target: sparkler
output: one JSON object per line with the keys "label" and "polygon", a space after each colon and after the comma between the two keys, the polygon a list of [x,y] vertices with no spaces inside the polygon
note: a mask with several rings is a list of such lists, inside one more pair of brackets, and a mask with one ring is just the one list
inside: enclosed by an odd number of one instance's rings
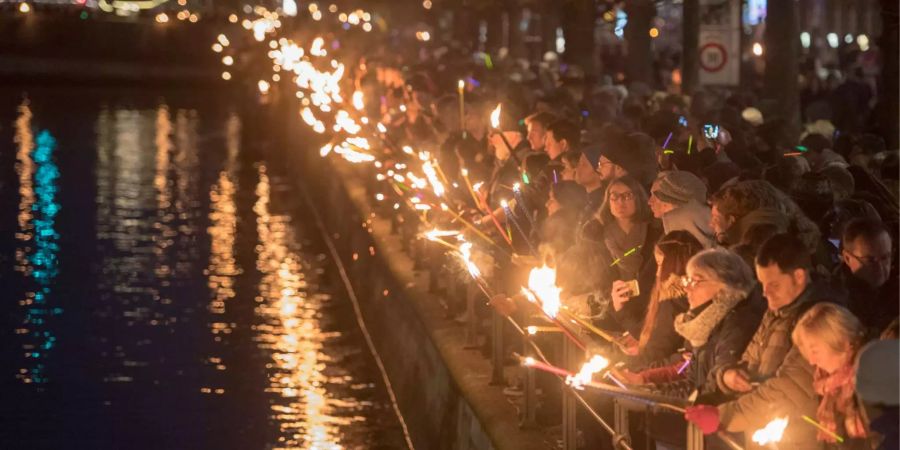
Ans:
{"label": "sparkler", "polygon": [[524,214],[529,223],[532,228],[534,227],[534,222],[525,205],[524,199],[521,191],[521,187],[520,183],[516,182],[513,186],[513,190],[514,194],[517,204]]}
{"label": "sparkler", "polygon": [[468,170],[465,168],[461,168],[460,170],[464,183],[474,202],[477,208],[481,211],[481,203],[476,193],[468,176]]}
{"label": "sparkler", "polygon": [[459,114],[460,128],[462,131],[462,137],[466,139],[467,135],[465,124],[465,110],[464,101],[465,81],[461,79],[458,82],[457,91],[458,89]]}
{"label": "sparkler", "polygon": [[591,359],[584,364],[578,373],[566,377],[565,382],[569,385],[576,389],[582,390],[584,386],[591,383],[593,375],[605,369],[609,366],[609,360],[599,355],[594,355]]}
{"label": "sparkler", "polygon": [[773,446],[781,440],[784,432],[788,424],[788,417],[777,418],[768,423],[764,428],[755,431],[752,436],[752,441],[762,446],[772,444]]}
{"label": "sparkler", "polygon": [[564,324],[559,321],[558,316],[561,305],[560,297],[561,289],[556,286],[556,270],[546,266],[532,269],[529,274],[528,287],[522,289],[523,294],[531,302],[540,305],[542,311],[548,319],[555,323],[568,338],[580,348],[585,351],[586,345],[570,331]]}
{"label": "sparkler", "polygon": [[[487,213],[491,219],[492,223],[494,224],[506,243],[512,248],[512,244],[511,237],[504,230],[502,226],[494,214],[493,210],[491,208],[483,197],[479,197],[481,198],[476,202],[480,202],[480,207],[487,211]],[[480,182],[474,185],[473,190],[478,193],[480,193],[480,189],[484,183]]]}
{"label": "sparkler", "polygon": [[532,254],[537,254],[528,236],[522,228],[518,220],[513,213],[506,199],[501,201],[501,206],[508,220],[508,221],[512,222],[527,244]]}
{"label": "sparkler", "polygon": [[448,207],[445,203],[441,203],[440,207],[442,211],[447,212],[457,220],[472,231],[481,238],[490,244],[496,247],[497,245],[493,240],[468,221],[466,220],[460,215]]}
{"label": "sparkler", "polygon": [[490,115],[490,119],[491,125],[497,132],[500,135],[501,139],[508,150],[511,156],[516,163],[521,172],[521,162],[515,152],[513,148],[507,139],[504,133],[499,128],[500,123],[500,119],[502,108],[502,104],[498,103],[497,107],[494,109]]}

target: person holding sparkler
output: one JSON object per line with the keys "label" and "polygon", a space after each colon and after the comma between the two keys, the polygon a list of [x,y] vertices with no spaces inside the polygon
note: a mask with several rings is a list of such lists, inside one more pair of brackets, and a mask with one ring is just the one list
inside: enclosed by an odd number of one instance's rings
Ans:
{"label": "person holding sparkler", "polygon": [[[740,395],[738,399],[716,406],[704,405],[688,409],[688,416],[697,423],[709,427],[715,422],[718,428],[731,432],[744,432],[748,438],[772,416],[773,411],[814,414],[816,406],[812,380],[812,367],[794,350],[790,335],[800,315],[818,302],[832,297],[824,283],[814,282],[811,276],[811,258],[797,237],[787,234],[780,234],[772,237],[761,246],[756,257],[756,272],[769,306],[760,325],[743,354],[742,358],[736,364],[718,367],[715,378],[721,391],[729,395]],[[794,447],[815,449],[819,447],[811,427],[788,427],[781,441]]]}

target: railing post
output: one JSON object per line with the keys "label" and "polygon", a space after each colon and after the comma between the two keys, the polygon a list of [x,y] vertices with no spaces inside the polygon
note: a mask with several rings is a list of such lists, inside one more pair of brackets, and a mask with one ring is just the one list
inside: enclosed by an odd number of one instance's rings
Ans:
{"label": "railing post", "polygon": [[[492,308],[492,372],[490,385],[505,385],[504,369],[504,361],[505,357],[504,353],[503,330],[503,326],[505,321],[505,317]],[[471,314],[475,315],[474,307]]]}
{"label": "railing post", "polygon": [[[562,450],[576,450],[577,446],[577,424],[576,420],[577,408],[576,398],[570,389],[563,385],[562,412],[562,439],[563,441]],[[579,360],[583,358],[583,354],[564,334],[560,334],[560,337],[563,341],[563,367],[570,370],[577,365]]]}
{"label": "railing post", "polygon": [[629,409],[622,405],[618,399],[614,399],[614,424],[615,434],[613,437],[613,446],[618,448],[619,442],[623,441],[630,446],[631,442],[629,432]]}
{"label": "railing post", "polygon": [[475,311],[475,300],[480,292],[475,286],[474,281],[468,281],[465,285],[466,302],[465,315],[465,349],[473,349],[478,348],[478,343],[477,338],[479,334],[479,323],[477,315]]}
{"label": "railing post", "polygon": [[[536,428],[536,421],[537,399],[536,390],[535,369],[526,366],[525,370],[524,397],[524,413],[520,422],[519,427],[525,429]],[[532,336],[527,333],[523,337],[523,354],[532,357],[537,358],[537,356],[531,347]]]}
{"label": "railing post", "polygon": [[687,435],[686,450],[704,450],[704,436],[701,430],[697,427],[691,423],[688,424]]}

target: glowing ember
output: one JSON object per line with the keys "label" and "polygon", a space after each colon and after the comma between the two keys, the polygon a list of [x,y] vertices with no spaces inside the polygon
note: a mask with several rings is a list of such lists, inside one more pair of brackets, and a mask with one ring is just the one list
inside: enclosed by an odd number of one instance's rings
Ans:
{"label": "glowing ember", "polygon": [[754,432],[752,436],[752,441],[762,446],[772,443],[776,443],[780,441],[788,424],[788,417],[777,418],[768,423],[765,427]]}
{"label": "glowing ember", "polygon": [[357,91],[353,93],[352,100],[353,105],[356,110],[363,110],[364,106],[364,101],[363,94],[361,91]]}
{"label": "glowing ember", "polygon": [[566,383],[577,389],[583,389],[583,386],[592,382],[593,375],[603,370],[609,366],[609,361],[605,358],[599,355],[594,355],[589,361],[585,363],[577,374],[566,377]]}
{"label": "glowing ember", "polygon": [[499,124],[502,104],[498,104],[496,108],[494,109],[490,115],[491,126],[496,129],[500,128],[499,127]]}
{"label": "glowing ember", "polygon": [[438,178],[437,173],[429,160],[422,164],[422,169],[424,173],[432,187],[434,192],[438,197],[442,197],[445,192],[444,186]]}

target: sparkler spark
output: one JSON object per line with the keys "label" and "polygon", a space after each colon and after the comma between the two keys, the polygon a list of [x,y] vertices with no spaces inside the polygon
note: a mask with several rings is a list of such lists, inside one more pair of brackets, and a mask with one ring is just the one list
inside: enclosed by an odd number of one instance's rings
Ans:
{"label": "sparkler spark", "polygon": [[784,432],[788,424],[788,417],[777,418],[768,423],[765,427],[754,432],[752,436],[752,441],[762,446],[779,442],[782,438]]}
{"label": "sparkler spark", "polygon": [[584,385],[591,384],[593,375],[603,370],[609,366],[609,360],[599,355],[594,355],[588,362],[584,363],[579,372],[571,376],[567,376],[565,382],[574,388],[579,389],[583,389]]}

